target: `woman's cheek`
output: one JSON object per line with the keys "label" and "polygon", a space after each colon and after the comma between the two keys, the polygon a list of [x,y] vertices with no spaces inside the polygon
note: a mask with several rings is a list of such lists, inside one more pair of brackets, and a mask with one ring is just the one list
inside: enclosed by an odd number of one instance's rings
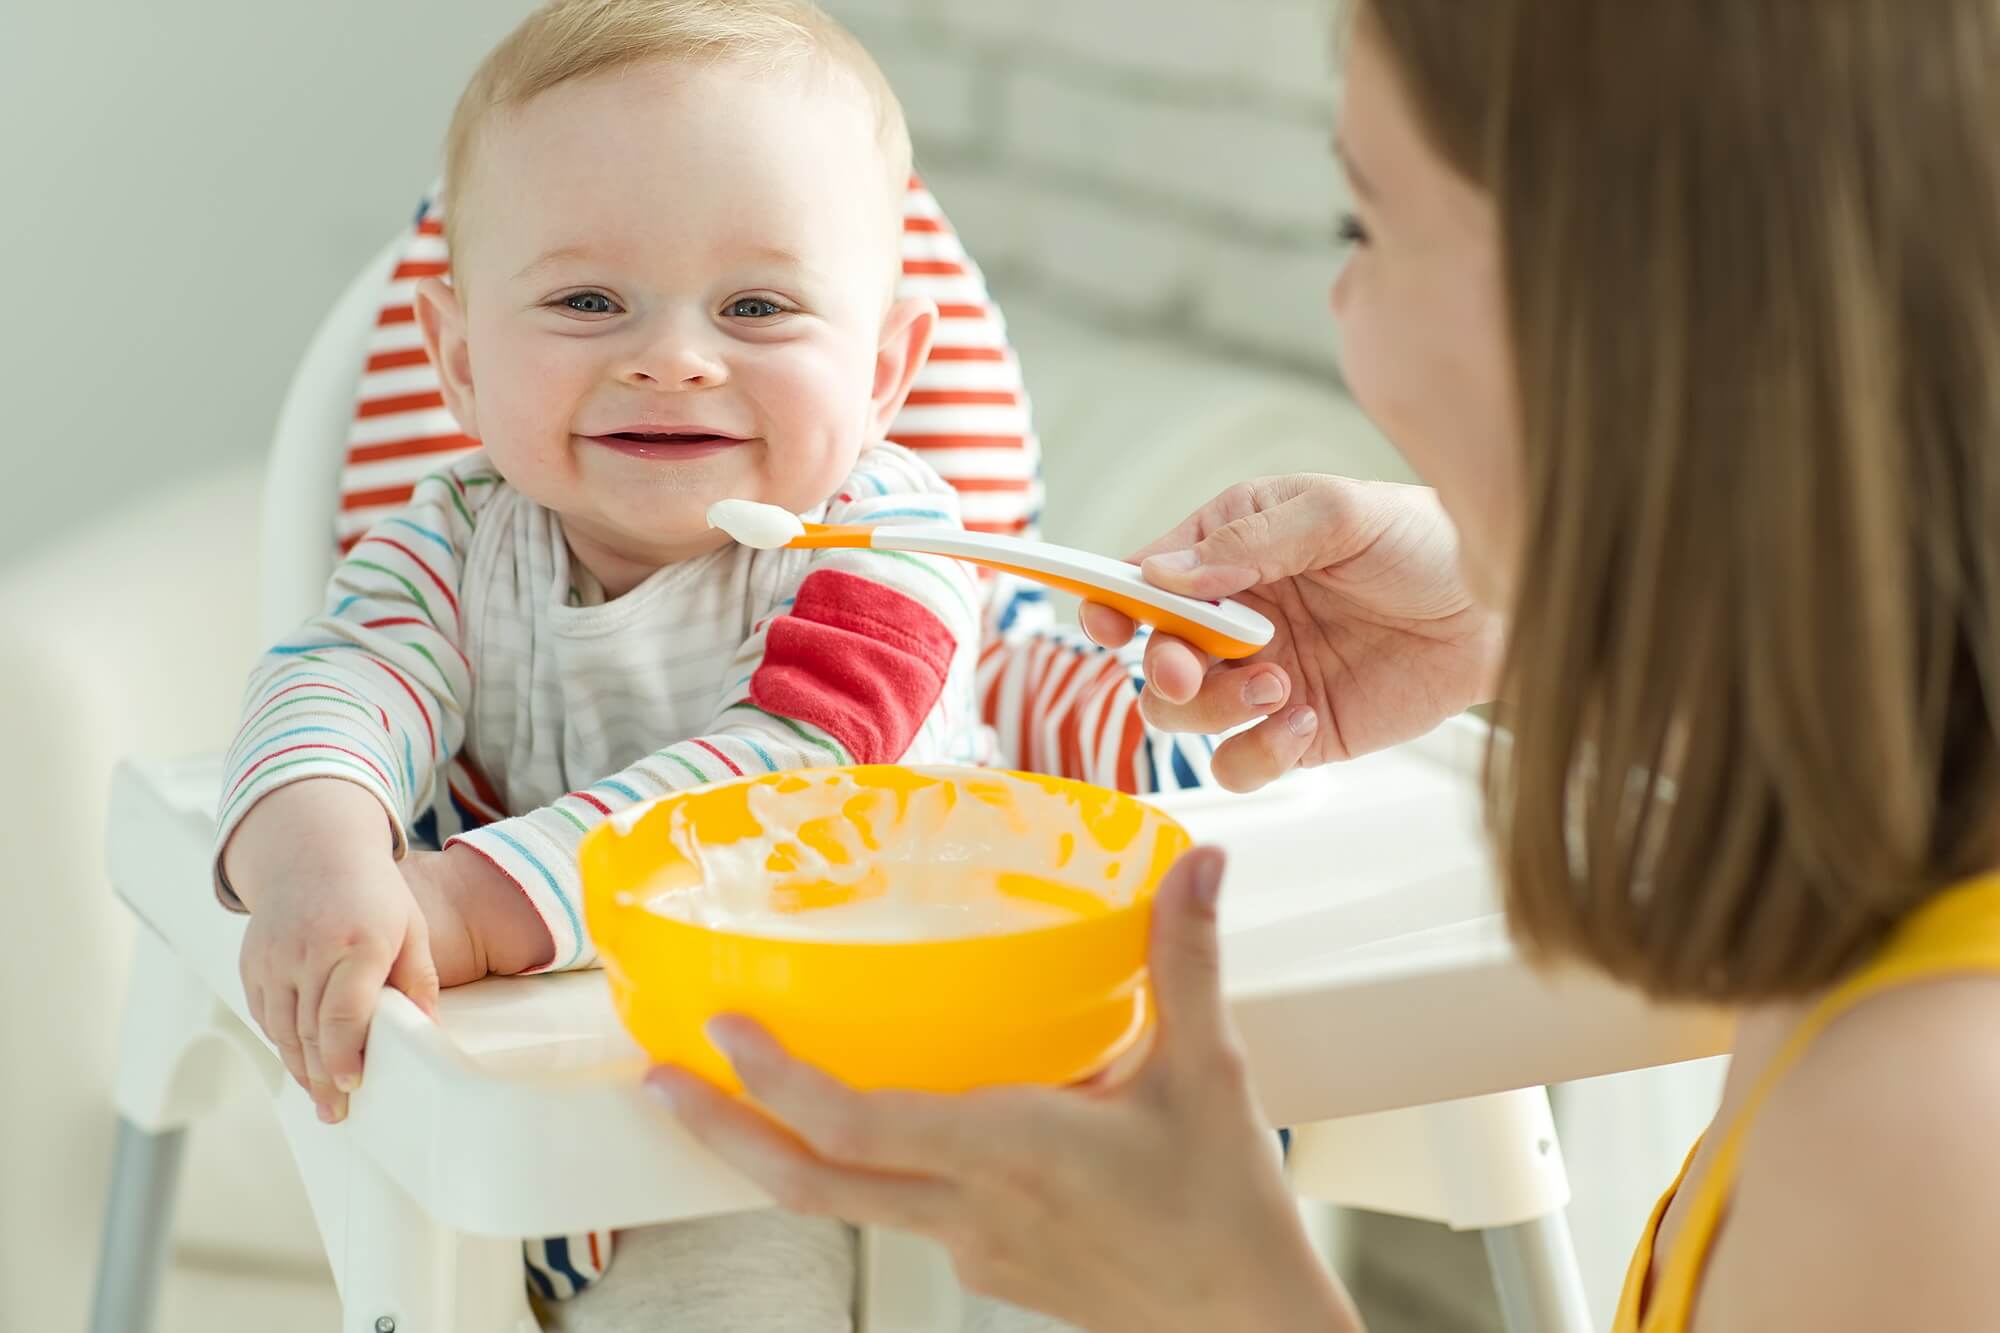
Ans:
{"label": "woman's cheek", "polygon": [[[1343,377],[1350,394],[1366,414],[1386,432],[1390,430],[1390,402],[1384,379],[1391,366],[1385,364],[1376,330],[1365,309],[1352,300],[1341,302],[1336,284],[1337,346]],[[1344,273],[1341,282],[1348,281]]]}

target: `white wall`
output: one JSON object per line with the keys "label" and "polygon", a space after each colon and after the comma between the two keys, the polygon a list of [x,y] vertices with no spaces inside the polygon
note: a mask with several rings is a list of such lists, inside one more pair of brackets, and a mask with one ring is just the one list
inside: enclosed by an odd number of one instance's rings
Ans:
{"label": "white wall", "polygon": [[[410,208],[433,175],[441,128],[458,89],[481,53],[532,5],[528,0],[145,0],[0,0],[0,564],[116,502],[218,462],[260,452],[296,351],[340,284]],[[1326,0],[829,0],[876,50],[909,105],[925,169],[1005,299],[1032,300],[1090,325],[1150,335],[1225,359],[1322,380],[1332,375],[1332,329],[1324,296],[1333,272],[1334,176],[1326,149],[1332,102]],[[1036,348],[1023,348],[1033,388]]]}
{"label": "white wall", "polygon": [[1332,240],[1339,195],[1330,147],[1334,102],[1332,0],[825,0],[871,47],[901,92],[912,121],[920,165],[1004,296],[1027,291],[1110,328],[1159,334],[1233,357],[1324,378],[1332,372],[1333,331],[1326,298],[1337,260]]}
{"label": "white wall", "polygon": [[339,285],[408,213],[432,177],[445,116],[479,55],[532,6],[527,0],[97,0],[0,0],[0,519],[0,563],[113,502],[220,461],[262,451],[292,362]]}

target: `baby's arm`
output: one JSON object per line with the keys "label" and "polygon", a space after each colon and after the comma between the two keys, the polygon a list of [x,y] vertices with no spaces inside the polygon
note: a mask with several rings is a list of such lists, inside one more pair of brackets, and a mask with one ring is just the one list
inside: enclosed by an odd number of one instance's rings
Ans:
{"label": "baby's arm", "polygon": [[447,988],[494,975],[512,975],[545,969],[552,961],[553,942],[535,907],[504,873],[467,845],[452,845],[441,852],[411,851],[403,860],[400,871],[426,922],[440,987]]}
{"label": "baby's arm", "polygon": [[[784,611],[758,623],[739,651],[715,720],[702,735],[667,747],[547,807],[460,834],[447,850],[473,848],[501,872],[509,889],[493,888],[497,897],[524,896],[534,903],[555,946],[550,967],[592,966],[596,956],[582,928],[576,851],[587,831],[618,810],[676,791],[740,776],[829,765],[972,759],[977,720],[971,677],[978,636],[978,596],[970,568],[956,561],[850,549],[817,553]],[[956,496],[930,469],[901,449],[872,451],[827,515],[832,522],[910,521],[957,522]]]}
{"label": "baby's arm", "polygon": [[[386,979],[429,1007],[439,984],[430,950],[431,920],[449,924],[442,866],[401,869],[405,823],[429,801],[434,775],[460,744],[471,676],[458,646],[457,584],[475,516],[490,489],[474,462],[422,483],[409,508],[378,526],[335,570],[326,611],[268,654],[253,675],[225,779],[217,837],[217,891],[227,906],[253,911],[241,965],[251,1011],[328,1118],[338,1119],[361,1068],[361,1048],[377,992]],[[452,957],[453,980],[462,980],[465,960]],[[438,890],[422,903],[412,885]]]}

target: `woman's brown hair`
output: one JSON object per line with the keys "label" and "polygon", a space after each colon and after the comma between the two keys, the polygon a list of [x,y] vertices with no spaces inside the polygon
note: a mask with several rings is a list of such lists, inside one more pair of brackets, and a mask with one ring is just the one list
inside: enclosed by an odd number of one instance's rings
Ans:
{"label": "woman's brown hair", "polygon": [[1822,988],[1878,948],[1895,924],[1945,885],[2000,864],[2000,145],[2000,5],[1991,0],[1362,0],[1356,21],[1387,56],[1435,148],[1497,202],[1523,421],[1526,509],[1500,716],[1507,737],[1488,758],[1488,803],[1516,933],[1533,951],[1588,960],[1660,997],[1754,1002]]}

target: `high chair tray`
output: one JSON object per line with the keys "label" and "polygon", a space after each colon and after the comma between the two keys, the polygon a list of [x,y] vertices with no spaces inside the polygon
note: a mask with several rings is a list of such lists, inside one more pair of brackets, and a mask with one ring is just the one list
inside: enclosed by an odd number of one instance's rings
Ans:
{"label": "high chair tray", "polygon": [[[1695,1058],[1725,1050],[1727,1025],[1715,1014],[1660,1012],[1594,975],[1537,975],[1512,950],[1499,917],[1479,819],[1477,773],[1485,732],[1468,718],[1393,751],[1295,776],[1251,798],[1206,791],[1157,797],[1201,841],[1222,845],[1232,857],[1222,903],[1225,981],[1267,1111],[1275,1124],[1299,1124]],[[482,982],[443,993],[437,1026],[399,994],[386,991],[369,1040],[366,1077],[345,1127],[401,1186],[445,1224],[476,1235],[544,1235],[642,1224],[760,1205],[764,1197],[689,1141],[637,1087],[644,1061],[611,1012],[602,975],[595,971]],[[109,866],[118,894],[241,1023],[248,1024],[236,965],[245,922],[214,901],[209,861],[220,758],[128,762],[114,775]]]}

